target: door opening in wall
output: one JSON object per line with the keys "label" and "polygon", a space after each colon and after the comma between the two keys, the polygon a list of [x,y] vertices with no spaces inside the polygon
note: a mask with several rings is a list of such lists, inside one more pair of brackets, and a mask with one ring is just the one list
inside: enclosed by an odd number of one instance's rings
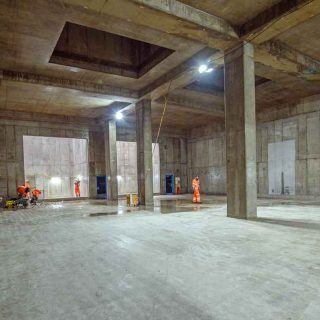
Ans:
{"label": "door opening in wall", "polygon": [[286,141],[274,143],[269,143],[268,148],[268,167],[269,189],[269,195],[295,195],[295,140],[290,140]]}
{"label": "door opening in wall", "polygon": [[36,187],[42,191],[42,198],[48,199],[52,199],[80,197],[88,197],[88,148],[86,139],[65,138],[53,137],[29,136],[23,136],[24,167],[25,175],[25,179],[30,181],[31,187]]}
{"label": "door opening in wall", "polygon": [[167,174],[165,178],[166,180],[166,194],[174,194],[175,192],[174,188],[175,184],[175,179],[173,174]]}
{"label": "door opening in wall", "polygon": [[100,199],[106,199],[107,197],[107,177],[105,176],[98,176],[96,177],[97,187],[97,198]]}

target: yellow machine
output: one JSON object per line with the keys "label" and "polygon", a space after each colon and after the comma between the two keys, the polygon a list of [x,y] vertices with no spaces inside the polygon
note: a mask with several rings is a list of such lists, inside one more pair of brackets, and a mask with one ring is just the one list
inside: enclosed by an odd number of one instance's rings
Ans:
{"label": "yellow machine", "polygon": [[138,199],[138,195],[136,194],[127,194],[127,206],[134,206],[134,207],[138,206],[139,202]]}
{"label": "yellow machine", "polygon": [[16,201],[14,200],[6,200],[5,203],[5,208],[15,208],[16,204]]}

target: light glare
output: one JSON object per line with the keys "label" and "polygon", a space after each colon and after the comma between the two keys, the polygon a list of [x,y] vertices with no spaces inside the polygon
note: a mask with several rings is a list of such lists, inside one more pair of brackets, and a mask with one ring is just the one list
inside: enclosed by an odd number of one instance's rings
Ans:
{"label": "light glare", "polygon": [[52,177],[50,180],[51,183],[56,184],[60,184],[61,182],[61,178],[59,177]]}
{"label": "light glare", "polygon": [[198,73],[203,73],[207,71],[208,68],[207,65],[201,65],[198,70],[200,72]]}
{"label": "light glare", "polygon": [[118,120],[122,120],[123,118],[123,114],[121,112],[117,112],[115,115],[116,119]]}
{"label": "light glare", "polygon": [[210,73],[215,69],[212,67],[209,68],[208,65],[204,65],[204,64],[200,66],[198,70],[200,74],[205,73]]}

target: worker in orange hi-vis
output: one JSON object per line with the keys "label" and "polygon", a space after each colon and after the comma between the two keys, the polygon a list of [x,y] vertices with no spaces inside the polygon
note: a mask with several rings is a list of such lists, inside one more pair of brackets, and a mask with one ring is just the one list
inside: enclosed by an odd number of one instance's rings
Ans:
{"label": "worker in orange hi-vis", "polygon": [[197,176],[193,179],[192,183],[192,187],[194,192],[193,195],[193,203],[201,203],[200,194],[200,181],[198,176]]}
{"label": "worker in orange hi-vis", "polygon": [[74,183],[74,189],[75,195],[76,197],[80,197],[80,180],[76,180]]}
{"label": "worker in orange hi-vis", "polygon": [[25,187],[25,196],[26,198],[30,199],[31,186],[29,180],[26,180],[23,186]]}

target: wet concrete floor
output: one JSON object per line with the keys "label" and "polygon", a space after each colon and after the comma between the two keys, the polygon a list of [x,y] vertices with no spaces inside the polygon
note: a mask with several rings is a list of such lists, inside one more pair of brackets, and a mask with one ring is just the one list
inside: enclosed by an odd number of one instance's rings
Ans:
{"label": "wet concrete floor", "polygon": [[202,205],[192,205],[190,196],[177,197],[155,197],[155,208],[128,208],[121,199],[118,206],[108,206],[102,201],[63,202],[43,205],[34,209],[0,212],[0,319],[18,320],[99,319],[134,320],[139,319],[227,320],[231,319],[278,320],[318,320],[320,313],[320,206],[314,205],[316,201],[300,200],[284,200],[259,199],[258,220],[248,221],[226,218],[226,208],[225,197],[204,196]]}

